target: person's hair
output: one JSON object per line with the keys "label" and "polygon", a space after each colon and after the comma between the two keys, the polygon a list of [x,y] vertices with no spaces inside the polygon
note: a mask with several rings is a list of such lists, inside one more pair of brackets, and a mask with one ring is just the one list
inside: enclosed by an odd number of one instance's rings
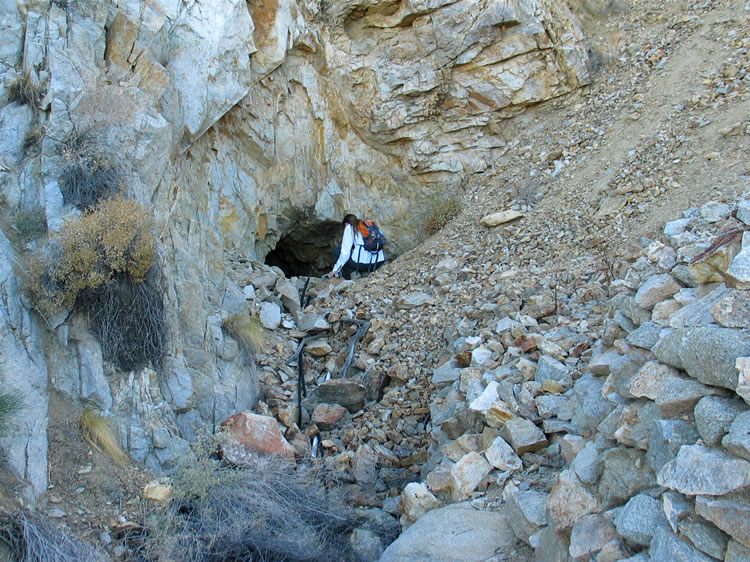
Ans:
{"label": "person's hair", "polygon": [[352,227],[356,229],[356,227],[358,227],[360,221],[359,220],[356,215],[350,213],[345,215],[342,221],[342,226],[346,226],[347,224],[352,225]]}

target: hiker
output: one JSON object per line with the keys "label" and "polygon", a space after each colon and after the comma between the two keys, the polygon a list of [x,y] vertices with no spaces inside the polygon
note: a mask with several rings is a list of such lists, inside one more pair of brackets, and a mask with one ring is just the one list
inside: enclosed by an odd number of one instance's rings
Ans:
{"label": "hiker", "polygon": [[[385,263],[385,255],[382,248],[385,238],[377,227],[370,221],[361,221],[353,214],[346,214],[342,221],[343,231],[341,246],[333,250],[337,260],[331,271],[322,276],[326,279],[341,275],[348,280],[352,272],[371,272],[376,270]],[[363,232],[368,232],[368,228],[374,234],[367,237],[363,236]],[[376,251],[370,251],[364,246],[372,244]],[[377,242],[373,242],[373,238],[377,238]]]}

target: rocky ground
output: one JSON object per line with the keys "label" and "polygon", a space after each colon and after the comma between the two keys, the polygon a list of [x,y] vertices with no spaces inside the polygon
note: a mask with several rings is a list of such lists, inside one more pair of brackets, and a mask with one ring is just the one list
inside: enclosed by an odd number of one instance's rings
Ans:
{"label": "rocky ground", "polygon": [[[508,152],[490,173],[472,179],[462,195],[466,209],[443,230],[367,278],[355,282],[314,280],[308,288],[313,301],[301,312],[285,314],[267,349],[257,357],[267,394],[259,412],[275,415],[286,428],[286,437],[300,449],[308,440],[296,436],[321,437],[316,453],[337,470],[353,503],[389,511],[408,528],[420,511],[408,512],[401,495],[407,483],[427,482],[441,504],[466,498],[498,510],[515,490],[549,494],[568,460],[561,437],[567,420],[542,413],[536,400],[541,393],[561,394],[584,374],[606,341],[613,345],[610,299],[624,290],[621,281],[655,241],[666,242],[663,226],[691,208],[703,210],[702,219],[721,204],[734,205],[750,188],[750,76],[748,66],[750,42],[750,5],[728,1],[657,3],[636,1],[629,3],[613,2],[589,23],[597,66],[593,85],[586,92],[535,108],[518,117],[507,136]],[[65,452],[77,438],[77,427],[61,415],[50,431],[50,514],[64,513],[69,525],[100,544],[110,542],[116,528],[131,521],[142,522],[146,508],[139,493],[148,476],[135,468],[119,473],[96,452],[82,445],[76,453]],[[549,448],[515,451],[522,464],[502,471],[498,467],[471,490],[452,497],[437,466],[459,460],[499,432],[467,408],[487,387],[486,373],[493,372],[502,384],[504,367],[519,372],[535,367],[545,357],[556,358],[571,379],[537,388],[518,384],[509,414],[530,420],[549,437]],[[350,339],[363,319],[373,322],[358,348],[348,376],[362,385],[362,404],[330,410],[307,401],[312,419],[296,427],[296,365],[285,366],[302,337],[302,321],[327,328],[325,342],[311,342],[305,355],[311,397],[329,372],[335,377],[344,363]],[[510,539],[499,559],[532,559],[530,545]],[[703,240],[731,223],[726,206],[718,211],[720,219],[701,222]],[[514,220],[491,228],[479,221],[490,213],[511,210],[521,215]],[[253,274],[247,263],[237,262],[238,286],[253,285]],[[465,370],[456,385],[464,406],[451,394],[453,369]],[[273,291],[274,284],[258,282],[256,289]],[[555,428],[543,421],[553,417],[561,423]]]}

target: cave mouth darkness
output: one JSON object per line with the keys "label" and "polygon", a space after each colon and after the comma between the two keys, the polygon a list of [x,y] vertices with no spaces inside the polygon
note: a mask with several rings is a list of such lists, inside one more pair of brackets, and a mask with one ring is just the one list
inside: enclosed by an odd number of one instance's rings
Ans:
{"label": "cave mouth darkness", "polygon": [[330,271],[335,262],[333,250],[340,245],[342,233],[341,223],[337,221],[321,221],[323,222],[305,224],[301,222],[296,223],[290,231],[281,236],[274,249],[265,256],[265,264],[278,267],[283,271],[287,278],[311,276],[318,277]]}

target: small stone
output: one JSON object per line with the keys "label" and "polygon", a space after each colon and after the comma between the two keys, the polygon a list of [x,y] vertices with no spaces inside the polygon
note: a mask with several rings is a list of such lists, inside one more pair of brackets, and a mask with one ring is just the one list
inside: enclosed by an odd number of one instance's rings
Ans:
{"label": "small stone", "polygon": [[683,287],[674,280],[671,275],[665,273],[651,276],[646,281],[637,291],[635,297],[635,301],[637,305],[648,310],[653,309],[654,305],[670,297],[676,293]]}
{"label": "small stone", "polygon": [[611,522],[603,516],[599,514],[591,514],[583,517],[575,522],[571,532],[569,552],[572,557],[576,559],[588,557],[598,552],[611,540],[617,537],[617,532]]}
{"label": "small stone", "polygon": [[654,533],[659,526],[666,526],[666,521],[659,501],[645,494],[638,494],[629,500],[616,517],[614,523],[618,533],[626,539],[636,544],[646,545],[650,543]]}
{"label": "small stone", "polygon": [[739,493],[717,498],[702,496],[696,497],[696,513],[705,519],[711,522],[734,539],[745,546],[750,548],[750,502],[745,494]]}
{"label": "small stone", "polygon": [[481,454],[474,452],[469,452],[451,468],[452,492],[452,497],[454,502],[458,502],[468,498],[492,468]]}
{"label": "small stone", "polygon": [[559,532],[563,532],[572,528],[575,522],[582,517],[593,512],[599,507],[596,498],[589,493],[570,470],[565,470],[559,474],[551,490],[547,503],[547,509],[555,528]]}
{"label": "small stone", "polygon": [[547,524],[546,513],[546,506],[547,494],[531,490],[525,491],[517,491],[511,494],[506,503],[506,508],[510,524],[516,537],[531,545],[531,537]]}
{"label": "small stone", "polygon": [[699,518],[692,518],[681,522],[678,525],[680,535],[687,537],[694,546],[706,554],[720,560],[724,560],[726,551],[729,541],[729,537],[724,533],[712,525],[707,523]]}
{"label": "small stone", "polygon": [[491,228],[503,224],[516,220],[524,216],[524,213],[514,210],[507,210],[501,212],[493,213],[485,216],[480,219],[480,224]]}
{"label": "small stone", "polygon": [[725,450],[731,454],[750,461],[750,410],[737,415],[730,427],[728,432],[722,440],[722,444]]}
{"label": "small stone", "polygon": [[513,450],[511,446],[501,437],[497,437],[484,453],[485,457],[493,467],[503,471],[509,471],[514,472],[523,469],[523,463]]}
{"label": "small stone", "polygon": [[718,445],[723,437],[727,432],[729,427],[736,417],[747,409],[746,405],[740,400],[726,397],[706,396],[699,401],[694,410],[695,423],[699,433],[706,445],[713,446]]}
{"label": "small stone", "polygon": [[538,450],[547,446],[548,442],[543,432],[532,422],[524,418],[513,418],[506,421],[500,429],[501,435],[513,448],[518,455]]}
{"label": "small stone", "polygon": [[430,491],[425,484],[412,482],[406,485],[401,495],[400,507],[402,511],[411,522],[416,521],[420,516],[429,511],[440,507],[440,503]]}

